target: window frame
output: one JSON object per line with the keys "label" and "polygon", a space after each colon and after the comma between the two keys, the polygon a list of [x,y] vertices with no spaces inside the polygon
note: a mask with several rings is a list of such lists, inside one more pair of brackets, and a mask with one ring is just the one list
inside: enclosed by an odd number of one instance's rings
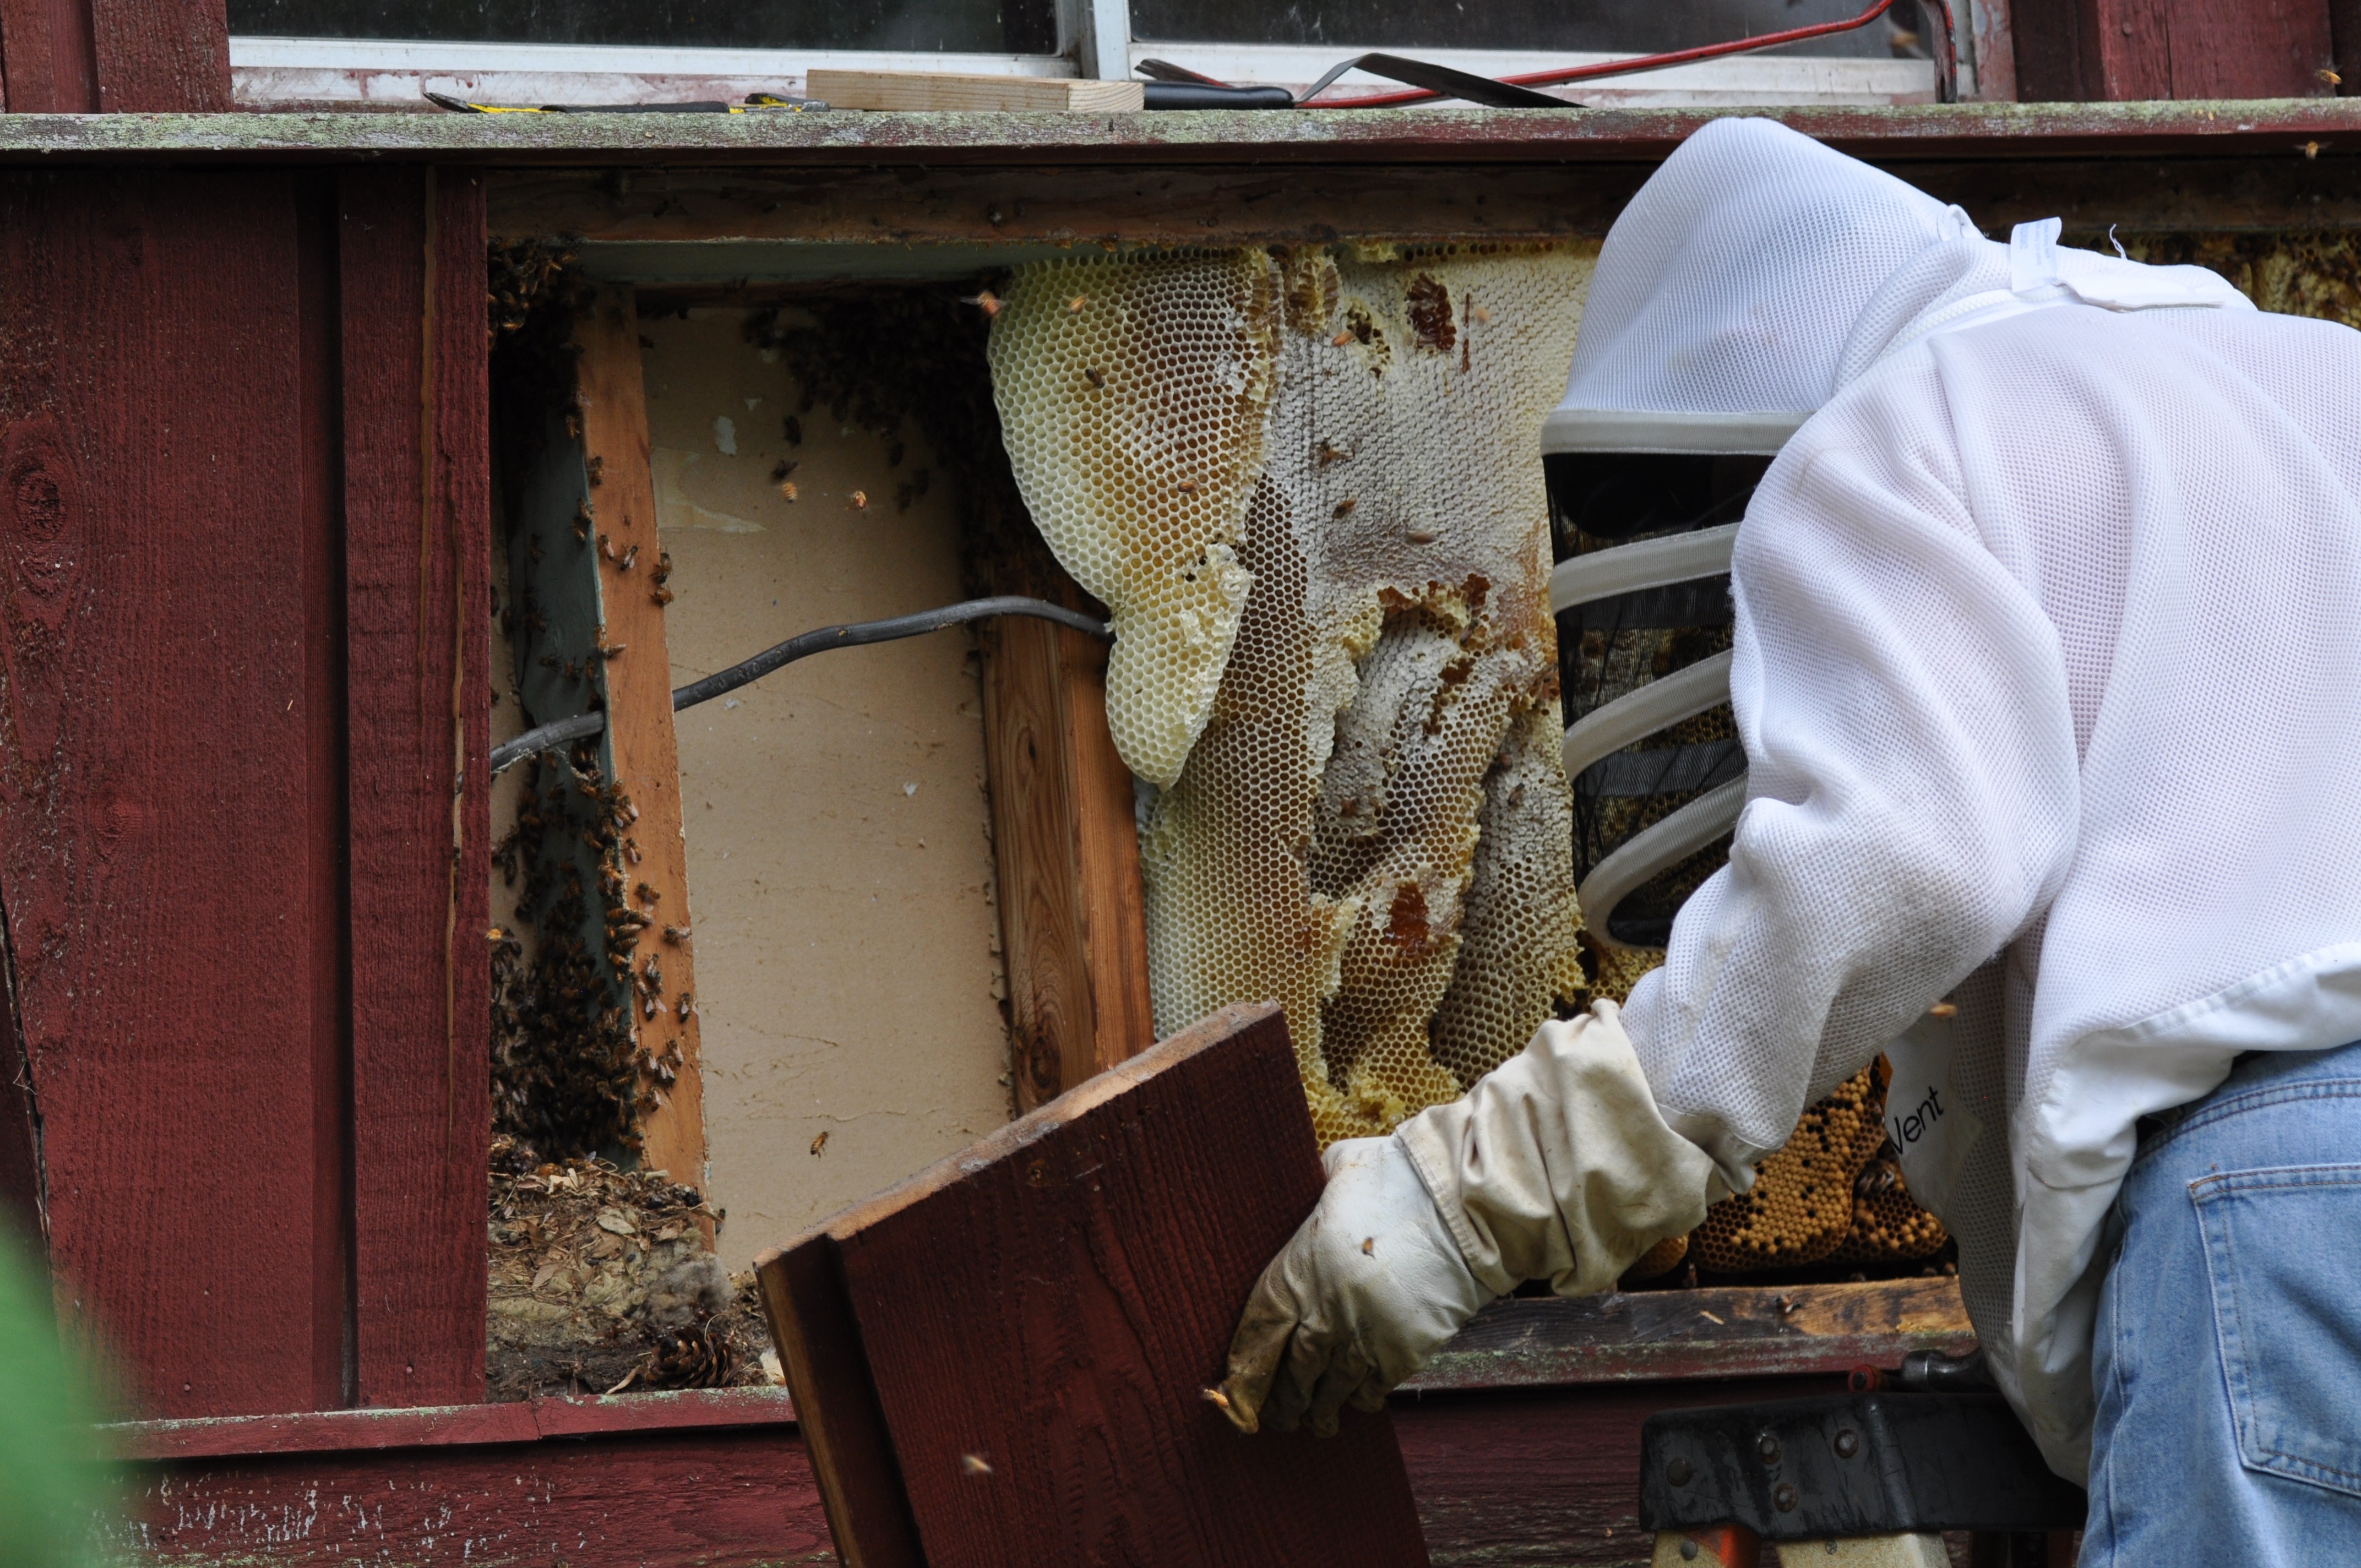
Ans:
{"label": "window frame", "polygon": [[[741,99],[754,91],[799,93],[808,70],[829,67],[1047,77],[1127,78],[1141,60],[1160,59],[1228,81],[1306,85],[1336,61],[1366,50],[1353,46],[1191,43],[1132,39],[1128,0],[1058,0],[1058,53],[1048,55],[485,42],[466,40],[322,38],[232,35],[229,47],[235,101],[242,110],[422,107],[426,90],[490,102],[637,104]],[[1925,60],[1741,54],[1569,88],[1570,98],[1598,106],[1889,104],[1932,101],[1934,68]],[[2008,49],[2006,0],[1953,0],[1962,99],[1977,98],[1976,58]],[[1486,75],[1604,62],[1616,55],[1564,51],[1440,49],[1414,50],[1422,59]],[[1398,89],[1356,73],[1338,83],[1337,97]],[[1991,73],[1992,84],[2013,97],[2013,69]]]}

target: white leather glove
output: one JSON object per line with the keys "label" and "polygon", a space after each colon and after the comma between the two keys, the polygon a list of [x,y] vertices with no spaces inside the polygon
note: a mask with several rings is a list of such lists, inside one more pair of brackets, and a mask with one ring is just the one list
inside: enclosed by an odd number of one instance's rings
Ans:
{"label": "white leather glove", "polygon": [[1367,1411],[1381,1408],[1386,1392],[1414,1371],[1493,1295],[1479,1287],[1404,1148],[1395,1136],[1339,1141],[1326,1151],[1327,1183],[1315,1212],[1261,1274],[1235,1335],[1223,1389],[1225,1412],[1242,1431],[1253,1432],[1265,1423],[1291,1431],[1305,1419],[1319,1435],[1333,1435],[1346,1400]]}
{"label": "white leather glove", "polygon": [[1287,1431],[1307,1416],[1315,1433],[1332,1433],[1344,1403],[1372,1410],[1488,1301],[1530,1278],[1546,1278],[1561,1296],[1603,1292],[1655,1241],[1696,1228],[1719,1188],[1712,1158],[1664,1122],[1612,1002],[1570,1021],[1544,1023],[1521,1053],[1487,1076],[1466,1096],[1409,1119],[1389,1138],[1341,1141],[1327,1151],[1328,1185],[1316,1210],[1259,1278],[1234,1338],[1222,1394],[1231,1420],[1248,1432],[1265,1421]]}

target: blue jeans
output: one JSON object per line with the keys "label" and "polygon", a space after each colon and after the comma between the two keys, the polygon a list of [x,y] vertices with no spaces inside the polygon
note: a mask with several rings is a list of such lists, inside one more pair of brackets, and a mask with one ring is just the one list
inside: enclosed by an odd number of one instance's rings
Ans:
{"label": "blue jeans", "polygon": [[2361,1560],[2361,1042],[2323,1052],[2256,1054],[2241,1061],[2221,1088],[2148,1131],[2109,1221],[2108,1240],[2117,1250],[2103,1288],[2094,1343],[2096,1411],[2084,1568],[2275,1568]]}

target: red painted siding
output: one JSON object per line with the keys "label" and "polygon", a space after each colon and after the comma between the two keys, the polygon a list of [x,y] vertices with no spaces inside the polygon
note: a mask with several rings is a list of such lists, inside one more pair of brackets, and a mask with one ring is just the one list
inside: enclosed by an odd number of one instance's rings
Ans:
{"label": "red painted siding", "polygon": [[2017,95],[2022,100],[2142,100],[2329,96],[2335,85],[2320,75],[2334,55],[2331,21],[2333,0],[2059,0],[2035,5],[2021,1],[2009,8],[2015,42]]}
{"label": "red painted siding", "polygon": [[488,921],[489,444],[483,290],[484,220],[480,182],[415,168],[348,172],[340,179],[346,598],[350,662],[353,1046],[356,1188],[356,1402],[368,1406],[442,1404],[482,1398],[485,1347],[484,1213],[489,1130]]}
{"label": "red painted siding", "polygon": [[219,112],[232,107],[225,0],[0,0],[0,82],[5,82],[6,110],[20,113]]}
{"label": "red painted siding", "polygon": [[[481,1397],[485,1024],[482,968],[487,515],[480,190],[466,176],[436,186],[436,292],[429,316],[424,170],[363,174],[146,172],[0,176],[0,892],[38,1136],[28,1174],[21,1118],[0,1139],[0,1173],[43,1213],[62,1321],[114,1353],[123,1401],[140,1413],[194,1416]],[[435,381],[432,406],[419,393],[432,320]]]}

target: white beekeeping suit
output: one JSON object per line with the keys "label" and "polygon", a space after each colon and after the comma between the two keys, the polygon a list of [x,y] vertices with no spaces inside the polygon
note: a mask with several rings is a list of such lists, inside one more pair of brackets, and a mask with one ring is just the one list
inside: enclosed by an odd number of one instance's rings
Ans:
{"label": "white beekeeping suit", "polygon": [[1516,1277],[1550,1277],[1562,1291],[1604,1288],[1639,1246],[1701,1212],[1710,1172],[1739,1189],[1813,1102],[1887,1049],[1897,1069],[1888,1105],[1918,1116],[1902,1154],[1912,1190],[1959,1237],[1967,1304],[2002,1385],[2057,1470],[2080,1481],[2088,1467],[2101,1225],[2135,1154],[2139,1117],[2205,1096],[2246,1050],[2320,1050],[2361,1038],[2361,334],[2324,323],[2261,315],[2213,273],[2057,249],[2055,220],[1988,242],[1954,209],[1772,123],[1724,119],[1685,143],[1617,221],[1589,294],[1566,404],[1598,413],[1813,414],[1786,444],[1754,493],[1734,548],[1732,701],[1750,770],[1729,861],[1681,909],[1664,967],[1587,1019],[1551,1025],[1461,1101],[1421,1113],[1388,1139],[1335,1145],[1322,1208],[1265,1274],[1234,1348],[1229,1389],[1320,1416],[1349,1384],[1366,1404]]}
{"label": "white beekeeping suit", "polygon": [[[1825,322],[1817,342],[1839,344],[1833,396],[1784,448],[1753,497],[1735,553],[1733,702],[1750,764],[1749,797],[1729,861],[1680,913],[1665,966],[1634,989],[1623,1018],[1661,1109],[1732,1178],[1785,1138],[1802,1109],[1897,1038],[1895,1104],[1947,1103],[1949,1126],[1905,1164],[1915,1186],[1960,1236],[1969,1302],[2003,1383],[2055,1467],[2081,1479],[2092,1433],[2091,1344],[2102,1222],[2135,1152],[2136,1118],[2204,1096],[2242,1051],[2323,1049],[2361,1036],[2361,444],[2350,411],[2361,386],[2361,335],[2330,323],[2261,316],[2212,274],[2056,250],[2054,220],[2002,245],[1964,235],[1937,240],[1888,276],[1856,318]],[[1713,131],[1815,171],[1833,155],[1760,121]],[[1732,258],[1728,291],[1778,291],[1755,260]],[[1777,209],[1784,183],[1758,175],[1746,199]],[[1669,362],[1687,353],[1675,329],[1651,347]],[[1956,991],[1957,1016],[1915,1024]]]}

